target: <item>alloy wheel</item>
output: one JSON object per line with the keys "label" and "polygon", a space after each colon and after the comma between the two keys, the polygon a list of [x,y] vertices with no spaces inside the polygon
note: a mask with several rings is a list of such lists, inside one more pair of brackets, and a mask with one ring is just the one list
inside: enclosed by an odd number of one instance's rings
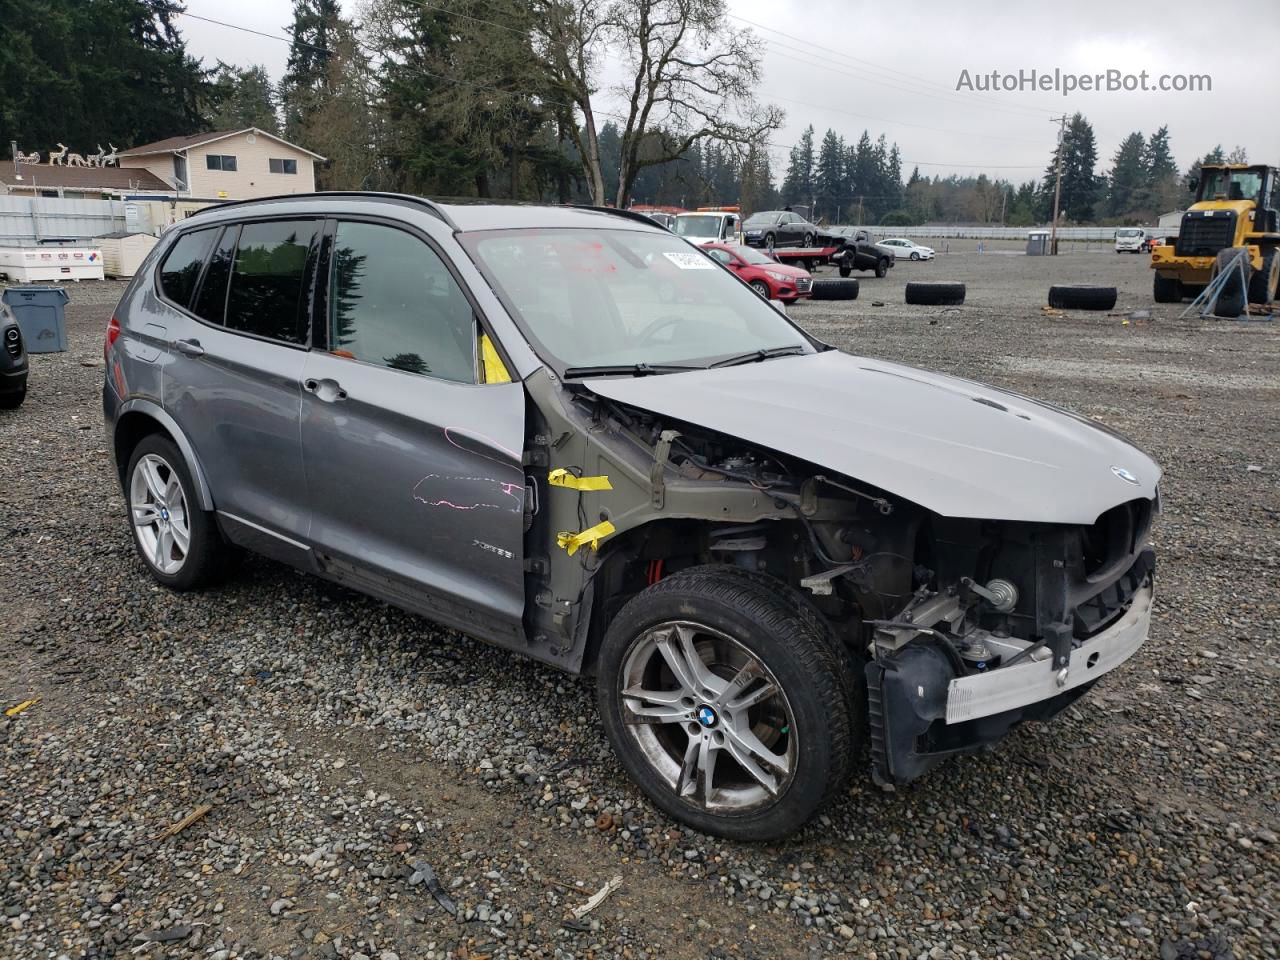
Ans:
{"label": "alloy wheel", "polygon": [[190,546],[190,520],[185,492],[174,468],[159,455],[148,453],[137,461],[130,480],[129,501],[131,522],[144,555],[156,570],[165,575],[174,575],[183,568]]}
{"label": "alloy wheel", "polygon": [[793,712],[780,683],[762,661],[729,635],[693,621],[670,621],[652,627],[638,638],[626,659],[619,679],[622,718],[628,733],[651,768],[680,799],[708,811],[737,813],[768,805],[784,793],[795,774],[800,747]]}

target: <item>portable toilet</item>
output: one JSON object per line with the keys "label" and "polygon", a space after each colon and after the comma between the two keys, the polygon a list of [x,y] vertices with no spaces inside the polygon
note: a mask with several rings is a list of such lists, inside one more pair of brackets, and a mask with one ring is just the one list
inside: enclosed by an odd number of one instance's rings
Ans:
{"label": "portable toilet", "polygon": [[1028,232],[1028,238],[1025,253],[1030,256],[1050,255],[1049,243],[1050,231],[1046,230],[1033,230]]}

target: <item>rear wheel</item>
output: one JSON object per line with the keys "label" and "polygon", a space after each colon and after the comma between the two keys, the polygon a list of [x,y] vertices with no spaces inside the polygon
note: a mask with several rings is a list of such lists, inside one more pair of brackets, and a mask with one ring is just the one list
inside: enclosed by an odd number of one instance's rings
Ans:
{"label": "rear wheel", "polygon": [[220,577],[227,569],[232,551],[222,539],[212,513],[200,509],[191,476],[184,459],[175,444],[166,437],[154,433],[140,441],[131,455],[127,475],[126,494],[129,522],[137,552],[155,580],[172,589],[182,591],[202,586]]}
{"label": "rear wheel", "polygon": [[797,830],[844,786],[852,755],[850,706],[836,648],[823,625],[780,597],[780,586],[704,569],[695,575],[678,574],[644,590],[623,607],[606,634],[597,667],[599,707],[608,736],[632,779],[663,811],[698,830],[740,840],[769,840]]}
{"label": "rear wheel", "polygon": [[763,242],[765,248],[771,253],[775,249],[776,243],[775,233],[769,232],[764,235]]}
{"label": "rear wheel", "polygon": [[1180,282],[1176,279],[1166,278],[1156,274],[1153,279],[1153,297],[1156,303],[1175,303],[1180,302],[1182,295]]}

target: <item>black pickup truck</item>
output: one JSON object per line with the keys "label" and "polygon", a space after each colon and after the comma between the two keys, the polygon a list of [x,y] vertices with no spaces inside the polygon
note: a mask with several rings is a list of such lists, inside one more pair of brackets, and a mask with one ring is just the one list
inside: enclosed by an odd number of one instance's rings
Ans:
{"label": "black pickup truck", "polygon": [[855,270],[874,270],[876,276],[883,278],[895,264],[895,255],[891,248],[873,242],[865,230],[854,231],[850,228],[835,228],[829,232],[840,246],[830,257],[830,262],[838,267],[840,276],[847,277]]}

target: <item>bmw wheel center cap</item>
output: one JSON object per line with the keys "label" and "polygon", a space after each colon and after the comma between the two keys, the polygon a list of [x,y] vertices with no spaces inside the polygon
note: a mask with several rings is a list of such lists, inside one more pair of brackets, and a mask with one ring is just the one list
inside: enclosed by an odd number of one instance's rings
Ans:
{"label": "bmw wheel center cap", "polygon": [[710,706],[704,705],[697,710],[697,720],[703,727],[710,728],[716,725],[718,718],[716,712]]}

